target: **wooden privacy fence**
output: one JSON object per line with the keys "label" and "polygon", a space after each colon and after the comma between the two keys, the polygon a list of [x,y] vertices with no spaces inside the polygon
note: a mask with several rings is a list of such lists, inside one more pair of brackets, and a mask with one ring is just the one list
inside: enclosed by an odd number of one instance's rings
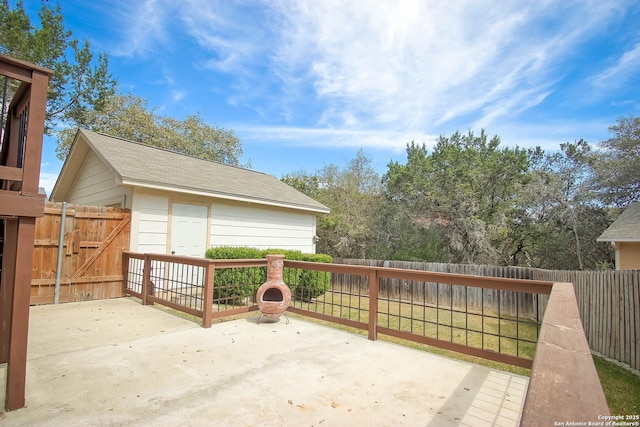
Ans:
{"label": "wooden privacy fence", "polygon": [[[583,328],[591,349],[603,355],[628,365],[640,371],[640,270],[614,271],[560,271],[521,267],[472,265],[418,262],[345,259],[335,259],[334,263],[411,269],[440,272],[496,277],[538,280],[554,282],[573,282]],[[386,289],[380,291],[406,299],[415,298],[420,289],[406,282],[396,280],[385,282]],[[506,303],[502,308],[504,314],[517,310],[521,316],[536,306],[545,302],[531,300],[527,301],[528,307],[520,303],[516,305]],[[476,295],[467,296],[468,300],[489,304],[491,299],[482,294],[486,290],[479,289],[471,291]],[[460,295],[444,295],[429,291],[426,286],[427,298],[435,301],[436,298],[453,298],[454,307]],[[333,280],[335,286],[360,286],[356,283],[342,283],[343,279],[336,275]]]}
{"label": "wooden privacy fence", "polygon": [[[517,317],[526,317],[539,323],[541,313],[543,313],[548,299],[547,295],[527,294],[520,295],[516,292],[478,287],[474,288],[469,288],[442,286],[438,283],[425,283],[395,278],[384,278],[380,284],[380,294],[393,298],[397,298],[405,301],[422,300],[433,306],[442,305],[450,305],[459,310],[474,312],[490,312],[495,315],[499,313],[504,316]],[[351,265],[361,265],[375,267],[382,267],[419,270],[435,272],[485,276],[518,279],[530,279],[529,275],[522,272],[518,274],[495,274],[491,267],[460,265],[452,264],[448,266],[444,264],[435,265],[435,268],[425,268],[425,263],[417,262],[362,260],[336,260],[336,263],[343,263]],[[364,277],[342,274],[332,276],[332,287],[341,289],[348,292],[367,287],[368,284]],[[429,267],[434,267],[430,262]]]}
{"label": "wooden privacy fence", "polygon": [[54,303],[57,276],[58,255],[61,250],[59,282],[59,302],[95,300],[122,296],[122,252],[129,249],[130,225],[130,213],[127,209],[66,204],[62,244],[60,248],[60,235],[63,210],[63,203],[46,202],[45,216],[36,220],[36,224],[30,301],[32,305]]}
{"label": "wooden privacy fence", "polygon": [[559,280],[573,283],[583,327],[591,349],[613,359],[628,365],[635,369],[640,371],[640,270],[602,271],[558,271],[540,270],[533,273],[538,280]]}

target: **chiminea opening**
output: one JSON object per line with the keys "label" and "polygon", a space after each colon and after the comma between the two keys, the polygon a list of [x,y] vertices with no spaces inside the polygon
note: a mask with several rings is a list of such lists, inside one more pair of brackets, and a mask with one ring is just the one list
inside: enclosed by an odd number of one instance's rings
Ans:
{"label": "chiminea opening", "polygon": [[264,301],[274,301],[279,302],[284,300],[282,292],[278,288],[272,287],[274,288],[268,288],[264,293],[262,299]]}

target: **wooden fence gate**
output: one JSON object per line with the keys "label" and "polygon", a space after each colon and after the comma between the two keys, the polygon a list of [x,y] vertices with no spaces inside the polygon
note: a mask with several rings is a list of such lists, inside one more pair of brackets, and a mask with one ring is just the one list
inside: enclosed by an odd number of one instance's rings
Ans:
{"label": "wooden fence gate", "polygon": [[66,205],[62,247],[59,247],[63,207],[63,203],[46,202],[45,216],[36,220],[30,304],[34,305],[54,303],[59,249],[62,250],[61,265],[59,279],[59,302],[84,301],[118,297],[122,296],[122,251],[129,250],[130,226],[131,213],[128,209],[102,207],[94,206]]}

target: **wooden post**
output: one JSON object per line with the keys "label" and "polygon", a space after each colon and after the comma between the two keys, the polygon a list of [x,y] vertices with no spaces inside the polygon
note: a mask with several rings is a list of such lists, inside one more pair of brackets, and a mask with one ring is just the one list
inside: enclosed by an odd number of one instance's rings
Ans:
{"label": "wooden post", "polygon": [[142,305],[152,305],[153,303],[148,301],[147,298],[148,295],[153,295],[153,285],[150,280],[151,268],[151,259],[149,254],[145,254],[144,257],[143,280],[142,287]]}
{"label": "wooden post", "polygon": [[29,308],[31,277],[31,268],[33,260],[33,245],[35,229],[35,218],[22,217],[16,220],[6,220],[6,226],[7,236],[15,237],[15,280],[13,284],[12,307],[9,324],[9,342],[7,366],[7,377],[5,406],[7,410],[15,410],[25,406],[25,391],[27,352]]}
{"label": "wooden post", "polygon": [[38,196],[39,180],[40,172],[45,119],[48,82],[48,76],[42,72],[34,70],[30,90],[29,111],[28,124],[26,130],[26,143],[24,155],[24,163],[23,178],[21,192],[22,196]]}
{"label": "wooden post", "polygon": [[9,348],[11,340],[11,328],[13,295],[16,263],[15,262],[16,258],[17,228],[14,226],[9,226],[9,220],[5,218],[4,223],[5,230],[4,239],[4,247],[3,262],[0,281],[2,283],[0,287],[0,363],[7,363],[9,358]]}
{"label": "wooden post", "polygon": [[373,270],[368,273],[369,281],[369,313],[368,334],[368,338],[373,341],[377,340],[377,336],[378,296],[378,291],[379,287],[377,270]]}
{"label": "wooden post", "polygon": [[202,325],[204,328],[208,328],[212,326],[213,294],[214,281],[215,269],[215,264],[211,262],[207,264],[205,275],[205,283],[203,299],[203,314]]}
{"label": "wooden post", "polygon": [[5,407],[8,411],[25,407],[25,389],[30,291],[33,259],[35,228],[35,218],[44,216],[44,196],[38,194],[48,81],[54,72],[25,62],[0,54],[0,74],[22,81],[10,104],[3,141],[5,153],[0,165],[3,172],[1,195],[4,200],[0,205],[0,215],[4,216],[5,236],[0,296],[0,362],[7,362]]}

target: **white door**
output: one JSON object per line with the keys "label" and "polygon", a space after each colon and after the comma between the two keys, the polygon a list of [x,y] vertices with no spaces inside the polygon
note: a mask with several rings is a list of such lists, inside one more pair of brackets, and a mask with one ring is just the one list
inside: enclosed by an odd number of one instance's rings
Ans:
{"label": "white door", "polygon": [[170,253],[177,255],[204,257],[207,246],[207,233],[208,209],[206,206],[172,203],[171,239]]}

